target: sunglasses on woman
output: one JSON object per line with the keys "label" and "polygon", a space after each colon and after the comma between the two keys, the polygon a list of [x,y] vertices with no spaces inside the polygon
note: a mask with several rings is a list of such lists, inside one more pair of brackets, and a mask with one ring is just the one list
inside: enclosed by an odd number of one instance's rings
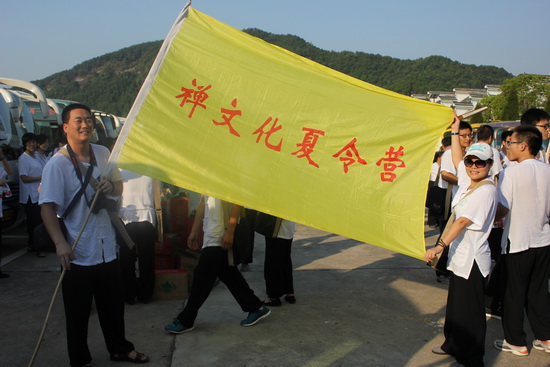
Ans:
{"label": "sunglasses on woman", "polygon": [[479,160],[473,161],[473,160],[469,158],[465,158],[464,161],[464,165],[467,167],[472,167],[474,164],[476,168],[483,168],[487,166],[487,164],[491,163],[493,161],[491,160]]}

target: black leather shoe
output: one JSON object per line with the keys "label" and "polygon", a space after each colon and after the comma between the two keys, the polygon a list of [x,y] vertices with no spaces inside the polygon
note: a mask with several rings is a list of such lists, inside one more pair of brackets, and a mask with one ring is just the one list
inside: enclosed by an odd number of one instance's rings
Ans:
{"label": "black leather shoe", "polygon": [[282,306],[282,303],[280,299],[276,298],[277,299],[272,299],[266,300],[262,303],[265,303],[263,304],[269,307],[275,307]]}
{"label": "black leather shoe", "polygon": [[291,304],[295,304],[296,302],[296,298],[293,296],[285,296],[285,301]]}

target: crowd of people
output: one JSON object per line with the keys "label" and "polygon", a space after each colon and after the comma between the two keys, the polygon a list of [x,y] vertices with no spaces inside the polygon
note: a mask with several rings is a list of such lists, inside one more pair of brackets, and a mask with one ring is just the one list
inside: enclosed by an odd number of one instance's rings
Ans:
{"label": "crowd of people", "polygon": [[[89,316],[94,302],[111,361],[147,363],[150,357],[138,351],[125,335],[124,304],[147,303],[152,299],[154,288],[154,260],[155,242],[158,238],[155,192],[159,190],[158,182],[148,177],[115,168],[109,172],[104,172],[110,152],[106,147],[90,143],[94,130],[92,110],[84,104],[72,104],[62,111],[63,130],[66,135],[66,142],[49,153],[48,139],[29,133],[22,136],[23,151],[18,160],[20,187],[19,201],[25,210],[28,236],[28,248],[42,258],[46,254],[35,248],[34,229],[43,223],[54,245],[62,270],[62,293],[65,312],[67,344],[70,366],[87,367],[92,359],[87,340]],[[268,298],[261,301],[249,286],[239,270],[231,261],[235,229],[240,221],[246,222],[246,212],[251,225],[246,239],[249,250],[241,261],[241,270],[246,271],[252,261],[252,251],[254,243],[254,219],[259,213],[204,195],[198,206],[192,230],[187,242],[192,250],[202,248],[191,291],[184,309],[172,323],[166,326],[166,330],[173,333],[181,333],[192,329],[200,307],[207,298],[217,279],[225,283],[241,307],[249,316],[239,324],[246,327],[254,325],[272,312],[267,306],[282,306],[279,297],[284,296],[288,303],[295,303],[292,274],[291,247],[296,223],[276,218],[280,225],[277,230],[266,236],[265,279]],[[13,174],[7,160],[0,151],[0,187],[5,186],[7,174]],[[10,276],[0,271],[0,279]]]}
{"label": "crowd of people", "polygon": [[[491,147],[494,132],[489,125],[478,128],[475,144],[472,126],[456,118],[451,127],[451,136],[442,140],[442,151],[435,154],[431,180],[448,194],[441,213],[429,213],[429,224],[439,227],[440,234],[435,247],[426,251],[425,260],[435,263],[437,282],[449,284],[444,330],[445,343],[432,349],[434,353],[452,355],[460,366],[484,366],[486,315],[501,317],[504,337],[492,343],[497,349],[519,356],[528,356],[529,349],[523,324],[526,313],[535,337],[530,346],[550,354],[550,296],[548,290],[550,262],[550,166],[542,143],[550,137],[550,116],[543,110],[534,108],[523,113],[520,126],[501,134],[502,144],[500,151]],[[109,155],[108,149],[90,142],[94,130],[92,112],[86,105],[75,104],[63,109],[62,118],[67,144],[56,154],[48,156],[48,140],[33,134],[25,134],[22,139],[24,153],[19,157],[20,201],[25,210],[30,250],[34,250],[33,229],[43,222],[53,242],[64,274],[62,288],[70,366],[89,366],[92,358],[87,341],[88,322],[93,300],[111,360],[138,363],[147,363],[150,357],[137,351],[125,335],[124,303],[150,302],[153,294],[154,274],[154,243],[157,238],[155,192],[157,188],[154,179],[116,169],[104,173]],[[164,329],[170,333],[179,334],[193,330],[199,311],[218,279],[224,283],[247,316],[239,325],[246,327],[252,326],[271,314],[270,307],[282,307],[281,296],[289,304],[295,304],[291,250],[296,227],[294,222],[273,217],[273,228],[263,234],[265,238],[264,278],[267,298],[261,301],[242,275],[253,261],[254,221],[264,214],[209,196],[201,196],[187,244],[192,249],[201,250],[190,293],[184,308]],[[246,239],[248,250],[238,262],[242,263],[240,272],[233,256],[236,228],[245,221],[250,223]],[[0,150],[0,187],[4,186],[11,168]],[[82,233],[80,228],[91,209],[93,213]],[[121,229],[117,224],[119,217],[125,222]],[[76,247],[70,246],[78,236],[80,241]],[[111,205],[121,196],[120,205]],[[136,259],[140,276],[136,277]],[[0,271],[0,278],[8,277]]]}
{"label": "crowd of people", "polygon": [[[477,142],[473,143],[473,130],[469,124],[456,118],[451,129],[451,143],[441,156],[439,165],[434,161],[432,177],[434,184],[448,192],[448,202],[441,205],[446,208],[442,213],[430,214],[430,224],[438,225],[441,233],[434,248],[426,250],[425,259],[434,263],[438,282],[449,284],[444,330],[445,341],[442,345],[433,348],[433,353],[452,355],[460,366],[484,366],[486,316],[501,318],[504,338],[492,342],[497,349],[519,356],[530,355],[523,323],[526,314],[535,337],[531,344],[533,348],[550,353],[550,296],[548,287],[550,260],[550,168],[547,154],[543,147],[543,141],[548,139],[550,131],[550,117],[546,111],[534,107],[522,114],[519,126],[502,134],[502,148],[500,152],[491,147],[494,132],[490,126],[484,125],[477,130]],[[448,144],[448,140],[441,143],[444,150]]]}

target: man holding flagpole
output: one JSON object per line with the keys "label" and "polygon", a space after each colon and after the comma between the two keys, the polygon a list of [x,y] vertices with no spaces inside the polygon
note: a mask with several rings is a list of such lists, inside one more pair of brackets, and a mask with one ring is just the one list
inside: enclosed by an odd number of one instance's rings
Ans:
{"label": "man holding flagpole", "polygon": [[[146,363],[150,359],[145,355],[134,350],[133,344],[125,339],[124,302],[120,268],[117,258],[117,248],[114,229],[106,209],[100,205],[96,205],[95,209],[89,207],[95,194],[101,195],[105,198],[121,196],[122,190],[122,178],[118,170],[112,170],[112,176],[107,179],[100,176],[106,165],[110,152],[104,147],[89,143],[94,131],[92,112],[89,107],[79,104],[66,106],[62,113],[63,129],[66,134],[68,143],[65,148],[52,157],[45,167],[43,172],[39,203],[44,224],[53,242],[64,272],[62,287],[65,311],[68,352],[71,366],[89,366],[92,359],[87,342],[87,332],[92,300],[95,300],[99,320],[111,360],[138,363]],[[67,231],[66,238],[63,233],[57,217],[63,218]],[[94,209],[85,227],[81,229],[90,209]],[[81,231],[80,238],[74,249],[68,243],[73,243]]]}

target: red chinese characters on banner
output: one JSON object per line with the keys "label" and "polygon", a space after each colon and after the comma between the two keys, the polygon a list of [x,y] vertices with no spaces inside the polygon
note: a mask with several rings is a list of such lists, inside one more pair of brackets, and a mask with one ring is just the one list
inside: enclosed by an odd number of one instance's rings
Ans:
{"label": "red chinese characters on banner", "polygon": [[[182,93],[175,97],[181,100],[179,106],[184,107],[188,104],[192,104],[188,117],[192,118],[197,106],[207,110],[205,102],[209,97],[208,91],[212,88],[212,85],[202,86],[198,84],[197,79],[192,79],[192,88],[181,87]],[[312,155],[320,138],[325,136],[325,131],[306,127],[301,128],[305,134],[301,143],[296,143],[298,150],[290,153],[298,158],[306,158],[309,165],[319,168],[319,164],[313,160]],[[283,129],[278,118],[268,117],[266,121],[251,134],[257,135],[256,144],[262,140],[267,148],[278,152],[282,150],[283,138],[280,138],[276,144],[276,136],[271,136]],[[385,153],[386,157],[376,161],[377,167],[383,165],[384,172],[380,174],[382,182],[394,182],[397,176],[394,172],[397,168],[407,167],[405,163],[401,158],[404,154],[404,147],[400,146],[397,152],[393,146]],[[343,162],[343,170],[346,175],[349,171],[349,167],[354,164],[367,165],[367,161],[361,157],[356,146],[357,138],[353,139],[333,156]],[[237,107],[238,101],[235,97],[231,102],[231,108],[220,108],[221,116],[221,121],[211,120],[215,126],[227,126],[229,133],[237,137],[241,136],[232,124],[235,117],[244,115]]]}
{"label": "red chinese characters on banner", "polygon": [[361,158],[355,144],[357,140],[355,137],[352,141],[345,146],[337,153],[332,156],[338,159],[344,163],[344,173],[348,173],[349,168],[348,167],[353,164],[358,163],[366,166],[367,162]]}
{"label": "red chinese characters on banner", "polygon": [[[218,126],[222,126],[224,125],[228,126],[230,134],[234,135],[240,138],[240,134],[232,127],[231,120],[236,116],[242,116],[242,114],[241,110],[234,110],[223,108],[221,108],[223,122],[218,122],[214,120],[212,120],[213,123]],[[235,97],[231,103],[231,104],[235,109],[237,106],[237,100]]]}
{"label": "red chinese characters on banner", "polygon": [[205,100],[210,96],[206,93],[211,87],[211,85],[205,86],[199,86],[196,79],[193,79],[192,84],[196,89],[190,88],[181,87],[182,94],[177,95],[175,98],[181,98],[182,100],[179,107],[184,107],[185,103],[190,103],[193,105],[189,114],[188,117],[192,118],[194,113],[197,106],[200,106],[201,108],[206,109]]}
{"label": "red chinese characters on banner", "polygon": [[[270,117],[255,131],[254,131],[252,135],[258,134],[256,141],[257,144],[261,140],[263,135],[266,134],[264,142],[267,147],[272,150],[280,152],[282,145],[282,138],[277,145],[274,145],[269,142],[271,135],[278,131],[282,129],[282,125],[277,126],[278,118],[272,119],[274,118]],[[264,130],[270,122],[272,122],[271,127],[266,131]]]}
{"label": "red chinese characters on banner", "polygon": [[396,152],[394,147],[392,146],[386,153],[387,158],[383,158],[376,162],[379,167],[384,161],[384,172],[381,173],[381,180],[385,182],[393,182],[397,176],[393,171],[398,168],[406,167],[404,161],[398,158],[404,155],[404,147],[400,146]]}
{"label": "red chinese characters on banner", "polygon": [[298,151],[292,153],[292,155],[296,155],[298,159],[299,158],[307,157],[306,158],[309,164],[319,168],[319,166],[316,162],[312,160],[311,155],[313,152],[314,148],[318,141],[320,136],[325,136],[325,131],[313,129],[309,128],[302,128],[302,131],[305,131],[306,133],[302,142],[295,145],[300,148]]}

